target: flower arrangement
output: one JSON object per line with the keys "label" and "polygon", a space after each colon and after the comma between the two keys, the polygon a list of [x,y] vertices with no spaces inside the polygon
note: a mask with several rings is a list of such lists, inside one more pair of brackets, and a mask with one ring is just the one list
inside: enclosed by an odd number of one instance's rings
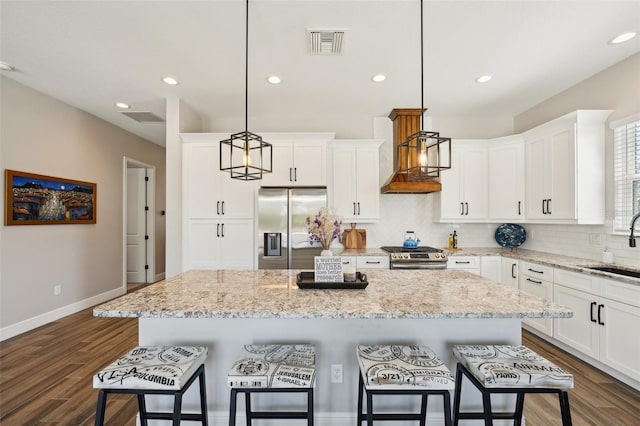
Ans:
{"label": "flower arrangement", "polygon": [[310,216],[306,218],[307,227],[311,244],[318,243],[322,245],[323,250],[328,250],[333,240],[337,238],[341,243],[341,225],[342,221],[335,215],[330,213],[327,208],[321,208],[314,218],[310,217]]}

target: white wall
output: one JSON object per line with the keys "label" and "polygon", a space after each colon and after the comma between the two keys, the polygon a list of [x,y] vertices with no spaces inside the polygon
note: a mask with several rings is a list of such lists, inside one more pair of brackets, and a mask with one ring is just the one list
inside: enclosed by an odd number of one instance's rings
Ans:
{"label": "white wall", "polygon": [[[605,155],[606,173],[606,224],[601,226],[526,225],[529,237],[523,248],[586,258],[599,261],[604,247],[608,247],[614,254],[614,262],[630,266],[640,267],[640,248],[628,248],[628,236],[611,234],[614,211],[613,152],[613,135],[608,123],[640,113],[640,54],[636,54],[621,62],[564,91],[515,117],[514,122],[515,132],[521,132],[549,120],[560,116],[577,109],[615,109],[607,122]],[[599,242],[590,244],[590,237]]]}
{"label": "white wall", "polygon": [[[3,339],[91,305],[123,292],[123,213],[123,156],[156,166],[156,236],[164,235],[164,222],[160,220],[159,211],[165,209],[165,149],[153,144],[93,116],[4,77],[0,79],[0,166],[3,168],[97,183],[97,224],[91,225],[2,226],[0,247],[0,329]],[[156,249],[156,272],[161,274],[164,263],[164,246],[159,240]],[[62,285],[62,295],[54,296],[53,285]]]}

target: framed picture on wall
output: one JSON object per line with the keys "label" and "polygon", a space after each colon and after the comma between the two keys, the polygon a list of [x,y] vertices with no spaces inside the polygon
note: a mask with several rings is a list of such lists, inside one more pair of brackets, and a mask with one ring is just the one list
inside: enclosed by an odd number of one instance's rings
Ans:
{"label": "framed picture on wall", "polygon": [[96,193],[97,187],[95,183],[86,182],[10,170],[5,170],[5,225],[36,225],[59,224],[96,224]]}

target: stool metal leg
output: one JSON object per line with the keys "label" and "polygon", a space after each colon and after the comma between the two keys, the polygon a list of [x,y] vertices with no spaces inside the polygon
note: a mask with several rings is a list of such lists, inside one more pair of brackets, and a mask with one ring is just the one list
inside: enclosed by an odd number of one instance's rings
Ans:
{"label": "stool metal leg", "polygon": [[572,424],[568,394],[566,391],[560,391],[559,394],[560,406],[561,410],[562,422],[563,426],[572,426]]}
{"label": "stool metal leg", "polygon": [[314,389],[312,388],[310,389],[309,389],[307,393],[308,399],[308,406],[307,413],[308,413],[307,417],[308,421],[307,422],[308,426],[313,426],[314,424]]}
{"label": "stool metal leg", "polygon": [[492,416],[491,399],[491,394],[485,390],[481,390],[483,403],[484,416],[484,420],[485,426],[493,426]]}
{"label": "stool metal leg", "polygon": [[463,373],[462,371],[461,364],[457,362],[455,383],[454,398],[453,421],[453,426],[458,426],[460,410],[460,403],[462,380]]}
{"label": "stool metal leg", "polygon": [[138,401],[138,405],[140,420],[142,426],[148,426],[148,422],[145,398],[144,394],[138,394],[137,397]]}
{"label": "stool metal leg", "polygon": [[245,404],[246,422],[247,426],[251,426],[252,425],[252,421],[251,400],[251,393],[249,392],[244,392],[245,398]]}
{"label": "stool metal leg", "polygon": [[172,418],[172,422],[173,426],[180,426],[181,409],[182,405],[182,393],[176,393],[174,397],[174,405]]}
{"label": "stool metal leg", "polygon": [[235,426],[236,424],[236,410],[237,394],[237,390],[235,389],[231,389],[230,400],[229,421],[229,426]]}
{"label": "stool metal leg", "polygon": [[519,392],[517,395],[516,406],[516,410],[514,414],[515,417],[514,422],[514,426],[521,426],[522,422],[523,410],[525,396],[525,392]]}
{"label": "stool metal leg", "polygon": [[450,395],[448,391],[445,391],[443,394],[444,418],[445,422],[445,426],[452,426],[451,414],[451,410]]}
{"label": "stool metal leg", "polygon": [[372,393],[368,392],[366,392],[367,400],[367,426],[373,426],[373,402]]}
{"label": "stool metal leg", "polygon": [[199,376],[200,403],[201,407],[202,421],[203,426],[208,426],[207,400],[206,395],[206,383],[204,369],[203,367]]}
{"label": "stool metal leg", "polygon": [[98,399],[95,420],[95,426],[101,426],[104,424],[104,420],[106,407],[106,402],[107,398],[106,391],[100,390],[98,395]]}
{"label": "stool metal leg", "polygon": [[360,375],[359,373],[359,387],[358,391],[357,412],[357,426],[361,426],[363,418],[363,394],[364,384],[361,373]]}
{"label": "stool metal leg", "polygon": [[426,426],[426,416],[428,401],[428,395],[424,393],[421,397],[421,402],[420,421],[420,426]]}

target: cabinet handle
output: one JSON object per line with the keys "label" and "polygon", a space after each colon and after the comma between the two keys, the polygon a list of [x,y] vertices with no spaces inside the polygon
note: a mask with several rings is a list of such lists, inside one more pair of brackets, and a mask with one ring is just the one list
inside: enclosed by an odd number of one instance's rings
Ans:
{"label": "cabinet handle", "polygon": [[290,168],[290,182],[294,181],[293,180],[293,168]]}
{"label": "cabinet handle", "polygon": [[355,217],[356,213],[356,202],[353,202],[353,214]]}
{"label": "cabinet handle", "polygon": [[595,302],[591,302],[590,305],[590,321],[594,323],[596,323],[596,321],[594,317],[594,313],[593,311],[594,307],[598,304]]}
{"label": "cabinet handle", "polygon": [[344,265],[348,265],[352,262],[348,261],[343,261],[342,264]]}
{"label": "cabinet handle", "polygon": [[217,215],[220,215],[220,201],[217,201]]}
{"label": "cabinet handle", "polygon": [[547,212],[548,214],[552,214],[551,207],[551,201],[552,201],[551,199],[547,199]]}
{"label": "cabinet handle", "polygon": [[222,201],[221,204],[221,210],[223,216],[225,213],[225,201]]}
{"label": "cabinet handle", "polygon": [[382,262],[378,261],[366,261],[367,264],[379,264]]}
{"label": "cabinet handle", "polygon": [[221,236],[224,237],[225,237],[224,233],[224,229],[225,225],[224,222],[221,226]]}
{"label": "cabinet handle", "polygon": [[361,203],[357,202],[357,215],[360,215],[360,204]]}
{"label": "cabinet handle", "polygon": [[460,211],[460,215],[464,215],[464,204],[462,201],[460,204],[461,207]]}
{"label": "cabinet handle", "polygon": [[294,168],[294,182],[297,182],[297,168]]}
{"label": "cabinet handle", "polygon": [[537,284],[542,284],[542,281],[538,281],[530,279],[531,278],[526,278],[527,281]]}
{"label": "cabinet handle", "polygon": [[516,279],[518,277],[515,274],[515,270],[516,264],[514,264],[516,263],[512,264],[511,274],[512,278]]}
{"label": "cabinet handle", "polygon": [[543,271],[533,270],[535,269],[528,268],[528,270],[535,273],[541,274],[545,273]]}
{"label": "cabinet handle", "polygon": [[545,209],[546,199],[543,199],[542,202],[542,212],[543,214],[547,214]]}
{"label": "cabinet handle", "polygon": [[518,215],[521,215],[521,201],[518,201]]}
{"label": "cabinet handle", "polygon": [[217,237],[220,237],[220,224],[217,224]]}
{"label": "cabinet handle", "polygon": [[455,261],[456,264],[469,264],[472,262],[468,261]]}
{"label": "cabinet handle", "polygon": [[466,202],[464,203],[466,208],[465,215],[468,215],[469,213],[469,209],[468,202]]}
{"label": "cabinet handle", "polygon": [[600,304],[599,306],[598,304],[598,311],[597,315],[598,319],[597,320],[599,325],[605,325],[604,322],[601,321],[601,309],[604,308],[604,304]]}

